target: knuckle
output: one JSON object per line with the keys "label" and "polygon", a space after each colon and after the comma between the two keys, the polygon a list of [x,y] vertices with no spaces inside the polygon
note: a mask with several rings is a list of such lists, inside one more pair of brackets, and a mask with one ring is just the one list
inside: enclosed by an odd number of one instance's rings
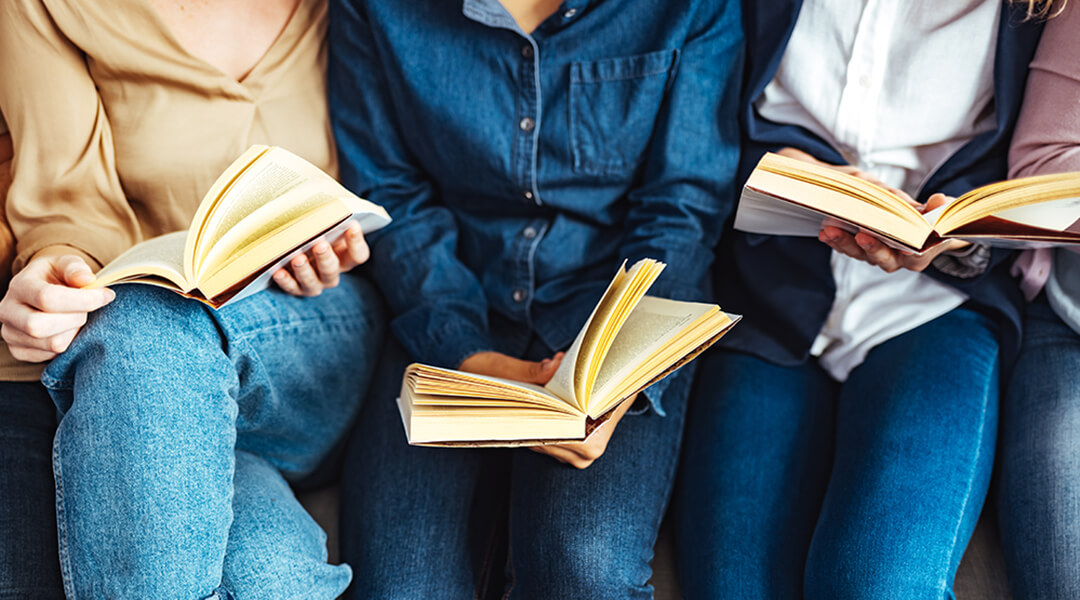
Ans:
{"label": "knuckle", "polygon": [[53,298],[53,294],[51,294],[49,288],[44,286],[35,289],[31,294],[30,299],[31,302],[35,307],[42,308],[51,302]]}
{"label": "knuckle", "polygon": [[47,324],[45,321],[44,316],[39,314],[32,314],[27,317],[24,326],[24,332],[31,337],[39,339],[43,336],[44,331]]}
{"label": "knuckle", "polygon": [[69,347],[71,340],[64,337],[53,337],[48,339],[46,346],[51,352],[58,353],[62,353]]}

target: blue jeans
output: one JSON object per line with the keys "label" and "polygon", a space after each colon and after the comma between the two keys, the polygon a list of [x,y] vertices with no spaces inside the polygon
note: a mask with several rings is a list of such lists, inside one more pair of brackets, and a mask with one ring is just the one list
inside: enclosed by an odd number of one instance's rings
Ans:
{"label": "blue jeans", "polygon": [[[504,570],[508,581],[505,599],[587,598],[591,600],[652,598],[650,563],[653,545],[666,507],[675,470],[690,381],[689,372],[675,378],[664,394],[665,417],[653,413],[629,414],[618,424],[604,455],[586,470],[578,470],[526,449],[445,449],[408,446],[394,399],[400,390],[402,373],[410,359],[400,344],[389,335],[369,400],[365,404],[347,452],[342,492],[341,545],[343,559],[355,568],[352,599],[473,599],[493,571]],[[505,541],[493,536],[495,521],[506,516],[501,499],[509,487],[509,559],[505,564],[493,558],[507,556]],[[552,353],[534,340],[524,357],[535,359]]]}
{"label": "blue jeans", "polygon": [[982,507],[991,471],[996,430],[999,368],[997,329],[988,318],[962,307],[876,347],[843,385],[835,382],[812,360],[800,366],[780,367],[754,357],[721,349],[706,356],[689,415],[679,493],[679,560],[685,598],[841,600],[845,599],[951,599],[953,578]]}
{"label": "blue jeans", "polygon": [[1022,347],[1002,409],[1001,455],[998,490],[1000,527],[1010,586],[1017,600],[1052,600],[1080,598],[1080,337],[1054,313],[1043,296],[1028,306]]}
{"label": "blue jeans", "polygon": [[0,382],[0,600],[22,600],[28,598],[39,600],[63,600],[64,596],[57,555],[54,489],[51,466],[52,440],[56,425],[56,411],[44,387],[38,382]]}
{"label": "blue jeans", "polygon": [[69,350],[53,361],[42,378],[63,415],[53,444],[61,567],[69,600],[113,599],[228,600],[338,597],[352,576],[348,566],[327,564],[325,534],[297,502],[287,482],[310,474],[347,429],[367,388],[382,327],[379,299],[368,283],[353,275],[343,277],[341,285],[315,298],[296,298],[275,290],[264,291],[216,313],[198,303],[150,286],[119,286],[116,301],[94,314]]}

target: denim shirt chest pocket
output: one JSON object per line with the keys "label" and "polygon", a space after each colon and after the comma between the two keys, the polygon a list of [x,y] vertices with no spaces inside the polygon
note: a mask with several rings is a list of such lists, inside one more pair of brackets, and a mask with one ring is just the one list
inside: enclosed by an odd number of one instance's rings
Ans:
{"label": "denim shirt chest pocket", "polygon": [[571,64],[569,102],[570,141],[574,171],[590,175],[620,175],[637,167],[646,151],[667,89],[675,76],[679,55],[678,50],[664,50],[647,54]]}

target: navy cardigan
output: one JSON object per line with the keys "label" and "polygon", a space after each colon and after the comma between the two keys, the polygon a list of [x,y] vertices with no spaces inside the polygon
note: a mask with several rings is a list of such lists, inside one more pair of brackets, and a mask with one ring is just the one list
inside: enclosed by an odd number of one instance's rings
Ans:
{"label": "navy cardigan", "polygon": [[[831,308],[836,290],[830,266],[830,248],[815,238],[758,235],[734,231],[729,225],[723,236],[714,273],[717,301],[727,310],[745,315],[744,321],[720,342],[725,347],[749,353],[781,365],[790,366],[803,363]],[[1006,178],[1009,141],[1019,111],[1028,68],[1042,30],[1041,23],[1024,22],[1024,11],[1017,5],[1004,0],[994,67],[994,103],[997,127],[972,139],[931,175],[918,200],[924,201],[935,191],[957,196],[973,188]],[[801,6],[801,0],[743,0],[743,19],[746,37],[747,60],[741,104],[742,152],[738,182],[743,183],[763,153],[788,146],[798,148],[834,165],[846,163],[839,152],[821,138],[801,127],[775,123],[760,117],[753,105],[777,70]],[[1000,322],[1003,360],[1010,360],[1019,347],[1022,301],[1017,285],[1008,274],[1011,252],[995,249],[988,272],[973,279],[958,279],[929,268],[927,274],[968,294],[973,307],[995,317]]]}

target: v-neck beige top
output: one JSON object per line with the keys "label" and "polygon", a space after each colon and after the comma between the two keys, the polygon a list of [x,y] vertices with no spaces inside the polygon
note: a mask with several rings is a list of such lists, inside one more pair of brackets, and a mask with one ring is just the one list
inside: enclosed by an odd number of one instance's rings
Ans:
{"label": "v-neck beige top", "polygon": [[[17,273],[37,251],[54,244],[72,245],[103,265],[142,239],[187,228],[201,198],[220,172],[252,143],[282,145],[336,176],[336,162],[325,100],[326,0],[302,0],[280,35],[248,75],[240,82],[188,52],[146,0],[0,0],[0,109],[12,134],[14,148],[13,177],[4,209],[16,242],[14,268]],[[7,361],[6,348],[0,360],[0,379],[34,379],[41,370]]]}

